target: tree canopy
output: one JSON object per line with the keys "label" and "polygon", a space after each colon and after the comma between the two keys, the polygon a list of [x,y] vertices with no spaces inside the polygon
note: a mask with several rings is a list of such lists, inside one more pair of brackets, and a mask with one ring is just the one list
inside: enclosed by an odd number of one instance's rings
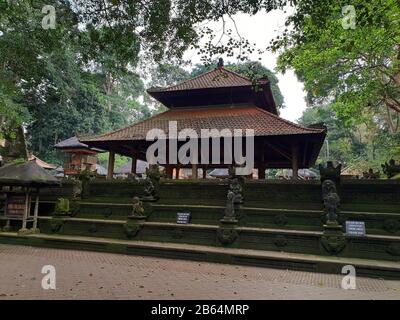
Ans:
{"label": "tree canopy", "polygon": [[149,110],[138,102],[138,97],[144,93],[144,84],[132,67],[138,63],[139,47],[135,34],[121,30],[120,37],[114,37],[114,28],[105,26],[97,28],[88,25],[83,27],[79,25],[79,16],[68,1],[55,1],[56,28],[44,29],[41,23],[45,16],[41,11],[48,3],[44,1],[18,1],[20,2],[3,4],[0,19],[0,113],[3,117],[2,125],[9,127],[11,122],[14,126],[24,123],[29,135],[30,148],[49,161],[57,161],[51,147],[58,141],[77,134],[99,133],[120,127],[149,115]]}
{"label": "tree canopy", "polygon": [[385,130],[376,125],[373,118],[367,119],[363,122],[354,122],[350,125],[342,120],[338,115],[333,104],[319,106],[311,106],[304,111],[302,116],[299,120],[300,124],[307,126],[317,123],[324,123],[327,127],[327,136],[319,156],[318,163],[334,160],[341,162],[346,167],[355,166],[361,170],[366,171],[370,168],[377,170],[381,170],[381,164],[392,158],[396,159],[400,158],[400,153],[399,134],[391,135]]}
{"label": "tree canopy", "polygon": [[314,105],[329,103],[335,104],[335,109],[344,120],[353,120],[357,118],[362,122],[364,116],[369,117],[373,115],[379,118],[392,134],[399,130],[400,103],[400,38],[399,18],[400,14],[400,3],[395,0],[377,0],[365,1],[357,0],[351,2],[352,7],[348,7],[348,1],[299,1],[297,3],[297,12],[287,20],[287,26],[291,29],[272,42],[272,48],[281,52],[279,59],[279,69],[284,71],[288,68],[293,68],[304,83],[308,94],[309,104]]}
{"label": "tree canopy", "polygon": [[[338,0],[156,0],[152,1],[110,0],[66,0],[38,1],[21,0],[17,1],[0,1],[0,127],[0,131],[23,124],[28,131],[30,148],[49,161],[55,156],[48,149],[56,141],[80,133],[100,133],[149,116],[153,112],[144,93],[144,82],[136,71],[157,63],[156,76],[150,75],[152,82],[161,85],[182,80],[208,68],[216,58],[223,55],[237,62],[226,67],[250,77],[268,75],[278,107],[283,107],[284,103],[275,74],[258,63],[247,61],[248,56],[255,52],[259,54],[271,49],[279,52],[279,70],[294,69],[300,80],[304,82],[309,106],[303,120],[318,107],[333,113],[335,127],[349,129],[363,126],[378,136],[390,134],[391,150],[399,143],[400,112],[400,53],[399,0],[352,1]],[[275,9],[284,9],[288,4],[296,8],[287,20],[285,30],[265,48],[258,48],[240,35],[235,22],[235,14],[242,13],[253,15],[261,11],[268,12]],[[196,66],[192,73],[174,65],[181,65],[183,54],[188,49],[196,49],[201,55],[205,66]],[[218,35],[208,27],[208,22],[221,22],[221,29]],[[233,22],[234,30],[227,28],[226,20]]]}
{"label": "tree canopy", "polygon": [[309,109],[305,111],[299,122],[306,124],[313,122],[325,122],[328,127],[327,143],[320,155],[320,160],[327,160],[327,147],[330,146],[330,159],[337,160],[350,165],[355,163],[368,165],[378,169],[379,164],[391,158],[400,158],[400,28],[400,2],[395,0],[347,1],[322,0],[318,1],[299,0],[296,4],[296,11],[286,22],[287,29],[271,43],[271,49],[279,52],[278,69],[283,72],[289,68],[294,69],[299,79],[304,82]]}

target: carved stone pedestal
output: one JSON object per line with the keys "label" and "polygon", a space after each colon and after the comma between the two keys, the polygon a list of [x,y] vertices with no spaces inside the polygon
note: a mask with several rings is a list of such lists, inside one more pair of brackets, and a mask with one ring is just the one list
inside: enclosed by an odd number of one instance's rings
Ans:
{"label": "carved stone pedestal", "polygon": [[31,228],[31,233],[34,234],[39,234],[40,233],[40,229],[38,228]]}
{"label": "carved stone pedestal", "polygon": [[230,226],[233,227],[237,226],[238,220],[233,218],[234,219],[229,219],[224,217],[224,218],[220,220],[221,226],[226,226],[226,227]]}
{"label": "carved stone pedestal", "polygon": [[7,220],[6,224],[2,229],[1,231],[6,232],[12,231],[11,230],[10,220]]}
{"label": "carved stone pedestal", "polygon": [[54,215],[50,220],[50,228],[53,233],[56,233],[60,231],[64,224],[66,220],[62,215]]}
{"label": "carved stone pedestal", "polygon": [[236,228],[237,226],[238,220],[234,219],[228,219],[224,218],[220,220],[220,226],[217,231],[217,238],[220,243],[224,245],[228,245],[233,243],[237,238],[239,234]]}
{"label": "carved stone pedestal", "polygon": [[32,233],[30,229],[24,228],[22,228],[18,230],[18,235],[25,235],[30,234]]}
{"label": "carved stone pedestal", "polygon": [[324,250],[328,253],[334,255],[338,254],[345,248],[346,244],[346,238],[342,231],[342,226],[336,223],[327,223],[324,227],[324,232],[321,238],[321,244]]}
{"label": "carved stone pedestal", "polygon": [[124,231],[128,239],[134,238],[139,232],[143,227],[143,224],[146,220],[146,216],[130,216],[125,224],[123,225]]}
{"label": "carved stone pedestal", "polygon": [[143,202],[154,202],[158,201],[159,198],[156,196],[144,196],[139,199]]}
{"label": "carved stone pedestal", "polygon": [[147,217],[148,216],[142,215],[138,216],[128,216],[128,221],[130,221],[134,223],[142,223],[146,221]]}

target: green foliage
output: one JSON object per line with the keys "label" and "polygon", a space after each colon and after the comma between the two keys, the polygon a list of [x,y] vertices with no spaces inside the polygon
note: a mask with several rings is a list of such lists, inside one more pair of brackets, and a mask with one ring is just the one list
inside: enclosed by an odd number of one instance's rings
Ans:
{"label": "green foliage", "polygon": [[[293,68],[300,80],[304,82],[309,108],[304,112],[301,122],[306,125],[315,122],[324,122],[328,128],[327,142],[324,146],[319,161],[327,161],[327,143],[331,152],[328,158],[365,170],[369,168],[380,169],[380,164],[393,157],[399,158],[400,132],[400,30],[399,26],[400,4],[395,0],[348,1],[320,0],[316,1],[298,0],[296,6],[296,11],[286,22],[287,29],[271,43],[271,48],[280,52],[278,63],[279,70],[284,71],[289,68]],[[343,27],[343,22],[347,23],[352,21],[343,20],[342,8],[353,4],[355,11],[355,28]]]}
{"label": "green foliage", "polygon": [[299,120],[301,124],[307,126],[317,123],[324,123],[327,127],[328,131],[326,140],[323,146],[317,163],[323,163],[329,160],[334,160],[342,163],[347,167],[355,167],[356,169],[365,171],[372,167],[375,170],[381,170],[380,165],[392,158],[398,159],[400,156],[400,134],[391,135],[385,130],[376,127],[371,115],[363,117],[366,119],[364,123],[360,124],[356,120],[351,123],[345,122],[339,117],[333,105],[327,105],[323,106],[308,107]]}
{"label": "green foliage", "polygon": [[[123,156],[116,154],[115,157],[114,167],[115,169],[119,168],[124,165],[130,161],[130,158],[125,156]],[[102,153],[98,154],[98,164],[101,165],[106,168],[108,167],[108,162],[109,154],[107,151],[106,153]]]}
{"label": "green foliage", "polygon": [[260,78],[266,77],[270,82],[272,93],[278,110],[285,107],[284,102],[284,98],[279,88],[278,79],[274,73],[270,70],[263,66],[260,62],[254,61],[247,61],[249,62],[234,64],[227,64],[226,68],[247,77],[252,80],[256,80]]}
{"label": "green foliage", "polygon": [[150,111],[136,100],[144,91],[143,81],[132,71],[138,61],[139,45],[136,34],[125,29],[107,26],[96,28],[89,24],[82,28],[76,23],[82,19],[68,1],[54,1],[56,12],[56,28],[45,30],[41,24],[43,16],[40,9],[50,3],[43,1],[20,1],[16,3],[1,3],[3,9],[0,14],[0,113],[2,117],[0,121],[0,133],[10,129],[5,123],[12,123],[17,127],[22,124],[27,128],[29,147],[37,155],[45,160],[60,163],[60,155],[54,151],[53,146],[60,140],[81,134],[97,134],[124,126],[129,122],[147,117]]}
{"label": "green foliage", "polygon": [[207,22],[216,21],[230,17],[239,12],[251,14],[255,14],[264,8],[267,12],[280,7],[291,1],[287,0],[263,0],[259,1],[249,0],[223,2],[210,0],[191,1],[183,0],[157,0],[149,1],[113,0],[109,1],[87,0],[74,0],[75,7],[82,22],[88,25],[99,28],[105,24],[113,26],[110,35],[111,39],[118,38],[120,34],[134,33],[146,58],[158,61],[169,61],[182,58],[184,52],[191,47],[199,48],[205,62],[210,62],[218,56],[225,52],[232,56],[235,47],[239,49],[235,57],[239,60],[245,59],[246,55],[256,49],[246,39],[239,37],[239,39],[233,36],[231,31],[223,30],[229,39],[226,43],[208,41],[203,47],[198,45],[201,38],[209,38],[210,30],[207,26]]}
{"label": "green foliage", "polygon": [[[190,76],[211,67],[211,62],[223,54],[243,62],[255,49],[246,39],[234,37],[232,30],[223,30],[229,40],[223,44],[207,27],[207,22],[231,18],[237,13],[255,14],[261,10],[268,12],[293,2],[297,8],[286,23],[287,28],[279,38],[274,40],[271,47],[281,51],[279,62],[280,69],[294,68],[300,79],[304,81],[310,106],[332,104],[335,114],[335,124],[339,133],[332,133],[333,137],[338,136],[338,157],[345,157],[347,152],[376,154],[375,147],[385,146],[393,153],[397,152],[394,146],[398,140],[397,132],[400,126],[399,112],[399,31],[398,25],[399,3],[395,0],[351,1],[356,10],[356,29],[342,28],[342,7],[350,4],[344,0],[265,0],[257,1],[249,0],[224,2],[207,0],[197,1],[176,0],[137,1],[123,0],[71,0],[35,1],[0,1],[0,134],[8,129],[5,125],[9,120],[17,126],[24,124],[28,131],[30,148],[40,157],[48,161],[60,161],[52,150],[53,144],[72,135],[84,133],[98,134],[149,116],[160,108],[152,110],[137,100],[144,92],[144,84],[134,72],[140,58],[148,64],[154,61],[160,63],[159,76],[154,85],[163,85],[182,80],[189,76],[185,70],[171,66],[181,59],[187,48],[198,48],[209,67],[197,67]],[[268,76],[278,108],[285,105],[274,74],[255,61],[226,66],[249,77]],[[42,6],[51,4],[56,8],[56,29],[42,29]],[[345,126],[371,132],[376,140],[366,148],[353,137],[358,137],[356,130],[341,134],[341,121]],[[210,38],[203,47],[198,45],[200,38]]]}
{"label": "green foliage", "polygon": [[[176,1],[162,0],[143,3],[124,0],[109,1],[85,0],[72,0],[34,1],[23,0],[16,2],[0,1],[0,115],[24,125],[28,131],[30,149],[38,156],[48,161],[61,162],[51,147],[58,141],[80,133],[101,133],[147,117],[160,108],[152,111],[136,99],[143,94],[143,83],[133,72],[141,56],[144,60],[162,62],[179,60],[187,48],[197,46],[198,41],[204,34],[204,28],[198,26],[199,22],[219,19],[225,14],[233,15],[237,12],[255,13],[261,9],[273,10],[277,2],[273,0],[256,3],[252,1],[231,2],[227,7],[211,1]],[[42,29],[42,20],[45,15],[41,9],[46,5],[54,5],[56,12],[56,29]],[[163,72],[168,77],[165,81],[177,80],[185,76],[185,72],[173,74],[167,66]],[[227,48],[235,44],[227,44]]]}
{"label": "green foliage", "polygon": [[183,69],[184,65],[177,65],[164,63],[157,65],[158,66],[151,71],[151,80],[150,87],[164,87],[186,80],[191,77],[191,73]]}
{"label": "green foliage", "polygon": [[398,120],[400,109],[400,31],[398,18],[400,13],[400,7],[398,1],[394,0],[385,1],[377,0],[367,1],[358,0],[350,2],[355,8],[355,28],[343,28],[342,23],[342,8],[349,4],[348,1],[317,1],[311,7],[309,1],[298,1],[296,13],[287,21],[287,25],[292,27],[292,31],[287,31],[273,43],[272,48],[276,50],[283,50],[279,58],[279,68],[284,71],[288,68],[294,68],[300,79],[304,81],[305,87],[308,93],[308,100],[311,105],[334,103],[339,116],[345,121],[352,121],[357,120],[361,124],[364,120],[362,114],[376,114],[392,134],[399,129]]}
{"label": "green foliage", "polygon": [[97,176],[96,175],[93,171],[85,169],[85,170],[79,172],[76,177],[81,181],[85,182],[93,179]]}
{"label": "green foliage", "polygon": [[26,159],[20,158],[17,159],[12,162],[12,164],[16,165],[20,165],[25,163],[27,162]]}

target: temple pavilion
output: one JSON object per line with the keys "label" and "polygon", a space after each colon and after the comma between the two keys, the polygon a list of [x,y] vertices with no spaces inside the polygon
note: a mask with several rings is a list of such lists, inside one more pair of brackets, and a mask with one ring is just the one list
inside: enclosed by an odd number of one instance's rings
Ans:
{"label": "temple pavilion", "polygon": [[[176,121],[178,131],[188,127],[195,130],[200,137],[200,129],[243,129],[253,129],[255,150],[254,159],[254,165],[258,172],[258,179],[265,179],[265,168],[289,168],[293,170],[293,179],[298,178],[298,169],[310,167],[315,163],[326,136],[326,127],[305,127],[298,125],[279,117],[268,79],[251,80],[227,69],[223,65],[221,58],[218,66],[214,69],[191,79],[165,88],[151,88],[147,90],[148,94],[164,105],[169,110],[124,128],[96,136],[81,138],[80,141],[91,147],[109,151],[108,177],[113,178],[115,153],[132,157],[132,173],[135,173],[137,159],[146,161],[146,149],[154,142],[145,140],[148,131],[154,128],[161,129],[168,133],[169,121]],[[184,168],[192,168],[192,178],[198,178],[198,169],[200,169],[204,178],[207,169],[227,168],[227,164],[200,164],[170,164],[167,159],[165,166],[167,177],[179,176],[179,169]]]}

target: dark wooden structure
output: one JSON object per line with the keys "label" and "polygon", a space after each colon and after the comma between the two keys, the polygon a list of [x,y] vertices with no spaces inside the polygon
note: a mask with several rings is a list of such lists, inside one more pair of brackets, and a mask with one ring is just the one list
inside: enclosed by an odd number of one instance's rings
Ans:
{"label": "dark wooden structure", "polygon": [[[268,79],[262,79],[255,82],[227,69],[220,63],[217,68],[191,79],[166,88],[154,88],[148,89],[148,93],[167,107],[167,111],[122,129],[97,136],[81,138],[81,142],[95,148],[99,148],[110,151],[108,170],[108,178],[113,177],[114,159],[115,153],[133,157],[132,173],[136,167],[136,159],[146,160],[146,149],[154,142],[146,140],[146,133],[155,127],[169,133],[169,121],[177,121],[177,131],[187,128],[194,129],[199,136],[201,129],[233,130],[238,129],[254,129],[255,135],[255,166],[259,171],[259,179],[265,179],[265,168],[293,168],[293,178],[297,179],[298,168],[307,168],[314,164],[324,141],[326,129],[321,127],[305,128],[279,117]],[[225,167],[228,165],[200,164],[187,165],[171,164],[168,158],[165,166],[168,177],[172,177],[173,171],[178,172],[181,167],[192,167],[193,177],[197,178],[197,168],[209,169]],[[181,144],[178,140],[178,149]]]}

